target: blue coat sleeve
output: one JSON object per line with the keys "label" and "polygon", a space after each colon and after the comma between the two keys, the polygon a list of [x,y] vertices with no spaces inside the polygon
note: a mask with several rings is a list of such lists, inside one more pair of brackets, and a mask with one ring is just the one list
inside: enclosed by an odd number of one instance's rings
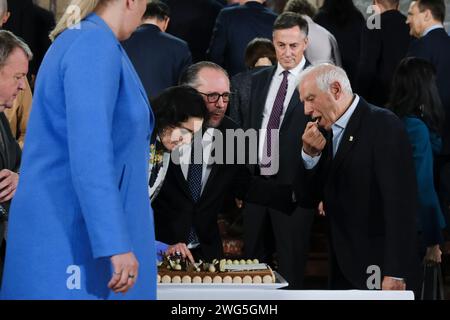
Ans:
{"label": "blue coat sleeve", "polygon": [[62,62],[61,69],[65,94],[68,148],[73,183],[87,228],[94,257],[105,257],[132,251],[122,199],[120,193],[117,174],[115,169],[114,148],[112,138],[114,112],[117,101],[121,79],[122,57],[117,44],[112,40],[110,35],[97,32],[87,32],[73,43]]}
{"label": "blue coat sleeve", "polygon": [[437,194],[435,190],[433,178],[433,155],[429,132],[425,124],[420,119],[408,119],[406,122],[406,127],[413,150],[413,154],[417,178],[418,189],[419,211],[418,222],[424,238],[425,245],[429,246],[441,243],[443,240],[441,229],[441,222],[443,219]]}

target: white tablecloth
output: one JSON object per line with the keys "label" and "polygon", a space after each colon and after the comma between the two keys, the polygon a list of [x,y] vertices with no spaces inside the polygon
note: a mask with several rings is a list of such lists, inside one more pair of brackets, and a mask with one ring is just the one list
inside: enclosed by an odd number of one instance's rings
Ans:
{"label": "white tablecloth", "polygon": [[183,289],[185,288],[176,289],[164,288],[157,291],[158,300],[414,300],[414,295],[412,291],[385,291],[353,290],[276,290],[254,289],[214,289],[210,288],[200,289]]}

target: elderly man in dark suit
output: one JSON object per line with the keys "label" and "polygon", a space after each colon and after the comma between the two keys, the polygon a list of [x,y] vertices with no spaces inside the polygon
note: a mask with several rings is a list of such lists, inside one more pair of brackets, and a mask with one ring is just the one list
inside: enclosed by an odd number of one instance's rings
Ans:
{"label": "elderly man in dark suit", "polygon": [[20,162],[21,150],[10,129],[8,121],[3,111],[12,107],[15,99],[19,93],[25,89],[26,85],[26,76],[28,72],[28,64],[32,57],[31,51],[27,45],[8,31],[0,31],[0,53],[1,51],[0,68],[0,284],[2,274],[5,245],[6,227],[10,202],[15,193],[19,179],[18,172]]}
{"label": "elderly man in dark suit", "polygon": [[242,5],[229,7],[222,10],[217,17],[208,52],[209,59],[225,68],[231,76],[246,70],[244,55],[245,55],[245,50],[249,42],[255,38],[259,37],[272,39],[272,26],[277,16],[273,11],[263,6],[264,0],[256,0],[246,1],[244,0]]}
{"label": "elderly man in dark suit", "polygon": [[446,119],[444,124],[442,136],[443,144],[441,154],[436,160],[436,166],[438,178],[440,181],[438,190],[441,199],[444,203],[443,207],[447,212],[447,225],[449,225],[450,219],[450,193],[448,185],[448,178],[450,174],[450,71],[450,37],[446,32],[443,26],[446,9],[444,0],[418,0],[411,3],[408,13],[408,21],[411,35],[419,39],[411,44],[408,55],[425,59],[432,63],[436,69],[436,81],[442,103],[446,113]]}
{"label": "elderly man in dark suit", "polygon": [[149,98],[154,97],[167,88],[176,85],[182,73],[192,62],[191,52],[186,42],[165,32],[170,22],[170,8],[162,2],[158,1],[153,1],[148,4],[143,19],[143,23],[123,45],[133,64],[143,84]]}
{"label": "elderly man in dark suit", "polygon": [[258,190],[260,199],[246,201],[243,214],[245,255],[249,257],[255,257],[266,262],[272,262],[272,254],[276,251],[280,274],[289,282],[289,288],[298,289],[302,287],[304,273],[309,244],[310,230],[314,212],[298,207],[292,193],[285,197],[279,197],[280,186],[288,188],[292,185],[296,171],[301,162],[301,147],[298,143],[307,121],[303,111],[303,105],[300,101],[297,87],[298,75],[309,63],[303,55],[308,43],[308,23],[298,13],[286,12],[277,17],[273,27],[273,41],[278,62],[275,66],[261,70],[252,76],[249,128],[259,131],[258,146],[258,164],[250,167],[253,177],[250,191]]}
{"label": "elderly man in dark suit", "polygon": [[361,51],[356,80],[356,89],[358,93],[371,103],[384,108],[388,101],[391,83],[395,69],[401,60],[405,57],[409,47],[411,39],[408,26],[405,23],[407,18],[398,10],[399,4],[399,0],[375,0],[374,2],[379,11],[375,17],[379,19],[380,27],[370,28],[366,26],[363,28],[361,40]]}
{"label": "elderly man in dark suit", "polygon": [[313,118],[307,125],[303,135],[302,159],[296,190],[297,197],[302,205],[314,207],[322,200],[330,228],[330,289],[362,289],[404,290],[407,286],[415,290],[419,263],[416,246],[417,187],[411,147],[402,122],[390,111],[370,105],[353,92],[345,70],[327,63],[306,69],[300,77],[300,99],[305,103],[305,114]]}

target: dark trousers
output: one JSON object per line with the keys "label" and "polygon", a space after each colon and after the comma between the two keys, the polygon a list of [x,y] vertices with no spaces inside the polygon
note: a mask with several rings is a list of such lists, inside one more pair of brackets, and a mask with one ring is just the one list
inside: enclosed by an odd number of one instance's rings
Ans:
{"label": "dark trousers", "polygon": [[290,216],[279,211],[252,203],[246,203],[243,213],[244,233],[244,250],[246,258],[257,258],[261,261],[267,262],[275,250],[278,264],[278,271],[286,280],[289,284],[288,289],[302,289],[305,270],[309,249],[310,233],[314,215],[313,210],[308,210],[301,208],[297,208]]}

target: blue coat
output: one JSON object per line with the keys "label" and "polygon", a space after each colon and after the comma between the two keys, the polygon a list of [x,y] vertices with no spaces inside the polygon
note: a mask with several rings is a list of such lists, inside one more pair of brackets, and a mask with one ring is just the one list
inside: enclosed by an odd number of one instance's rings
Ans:
{"label": "blue coat", "polygon": [[[12,204],[2,291],[2,299],[156,299],[156,272],[153,218],[147,191],[149,143],[154,120],[142,85],[132,65],[120,44],[104,21],[94,13],[81,22],[81,28],[66,31],[59,36],[47,53],[39,73],[26,139],[18,189]],[[137,282],[134,288],[125,295],[116,295],[106,287],[112,275],[110,256],[130,251],[135,254],[140,264]]]}
{"label": "blue coat", "polygon": [[[434,186],[433,175],[433,146],[437,144],[424,122],[418,118],[409,116],[402,119],[405,125],[412,148],[417,179],[419,203],[418,227],[422,233],[425,246],[429,246],[442,243],[443,238],[441,229],[445,227],[444,219],[436,191]],[[439,154],[439,150],[435,150],[435,154]]]}

